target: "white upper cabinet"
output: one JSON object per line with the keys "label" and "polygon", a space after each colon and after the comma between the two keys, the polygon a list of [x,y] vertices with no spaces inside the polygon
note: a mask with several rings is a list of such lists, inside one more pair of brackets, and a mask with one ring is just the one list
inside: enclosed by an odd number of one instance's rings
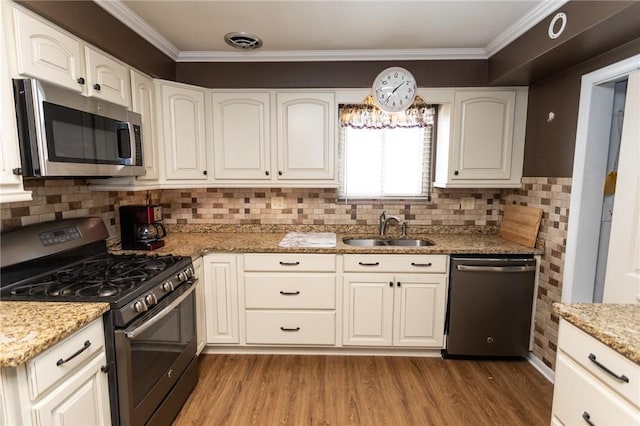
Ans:
{"label": "white upper cabinet", "polygon": [[132,110],[142,116],[142,123],[143,159],[146,175],[136,178],[140,180],[157,180],[159,176],[158,167],[158,152],[157,147],[158,141],[157,134],[156,103],[155,86],[151,78],[136,71],[132,70],[131,75],[132,99]]}
{"label": "white upper cabinet", "polygon": [[214,161],[215,179],[250,179],[271,180],[270,166],[270,94],[266,92],[242,92],[240,93],[214,93],[212,97],[213,128],[214,142]]}
{"label": "white upper cabinet", "polygon": [[522,174],[527,100],[527,89],[491,89],[484,88],[476,90],[455,90],[453,105],[445,105],[439,110],[437,155],[435,187],[483,188],[520,187]]}
{"label": "white upper cabinet", "polygon": [[[0,63],[0,203],[7,202],[31,200],[31,192],[24,191],[22,179],[19,174],[13,173],[22,166],[21,165],[16,128],[16,123],[13,99],[13,95],[7,61],[3,59]],[[3,37],[0,41],[0,58],[7,58],[7,49],[5,45],[5,40]],[[0,6],[0,22],[2,22],[4,12]]]}
{"label": "white upper cabinet", "polygon": [[87,75],[87,81],[88,95],[107,101],[128,107],[131,107],[131,88],[129,70],[125,65],[102,54],[90,48],[85,46],[85,55]]}
{"label": "white upper cabinet", "polygon": [[163,81],[160,85],[161,97],[165,177],[167,181],[182,180],[192,181],[197,180],[205,181],[208,180],[205,117],[205,90],[194,86]]}
{"label": "white upper cabinet", "polygon": [[131,108],[131,91],[129,69],[126,65],[86,45],[79,40],[49,23],[33,16],[19,8],[13,8],[16,52],[16,74],[34,78],[90,96]]}
{"label": "white upper cabinet", "polygon": [[330,182],[335,180],[335,156],[336,110],[334,93],[293,93],[276,93],[277,107],[278,180],[325,180]]}
{"label": "white upper cabinet", "polygon": [[334,92],[240,92],[213,91],[212,96],[212,119],[215,175],[214,184],[221,186],[337,186],[335,164],[336,146],[336,107]]}
{"label": "white upper cabinet", "polygon": [[55,28],[17,9],[13,9],[17,54],[16,60],[17,72],[22,75],[47,81],[74,91],[84,93],[86,84],[86,77],[84,70],[82,46],[79,41],[61,32]]}

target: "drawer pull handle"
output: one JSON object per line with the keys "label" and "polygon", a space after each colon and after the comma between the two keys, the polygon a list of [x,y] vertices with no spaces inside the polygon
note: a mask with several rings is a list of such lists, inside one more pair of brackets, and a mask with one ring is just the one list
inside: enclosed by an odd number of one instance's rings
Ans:
{"label": "drawer pull handle", "polygon": [[589,360],[593,362],[595,364],[601,369],[616,379],[622,382],[629,383],[629,379],[627,376],[623,375],[618,375],[602,364],[596,360],[596,355],[592,353],[591,352],[588,356]]}
{"label": "drawer pull handle", "polygon": [[300,291],[291,292],[281,291],[280,290],[280,294],[283,295],[290,296],[299,295],[300,293]]}
{"label": "drawer pull handle", "polygon": [[91,346],[91,342],[88,340],[86,341],[85,341],[82,348],[81,348],[66,359],[59,359],[56,363],[57,367],[68,362],[79,355],[86,350]]}
{"label": "drawer pull handle", "polygon": [[590,419],[590,415],[586,410],[584,413],[583,411],[582,417],[588,425],[592,426],[596,426],[595,425]]}
{"label": "drawer pull handle", "polygon": [[432,265],[432,263],[431,262],[425,263],[417,263],[413,262],[412,261],[411,266],[420,267],[431,267]]}
{"label": "drawer pull handle", "polygon": [[300,264],[300,262],[299,261],[291,262],[286,262],[280,261],[279,264],[283,266],[296,266]]}
{"label": "drawer pull handle", "polygon": [[281,331],[288,332],[296,332],[300,330],[300,327],[291,328],[281,327],[280,326]]}
{"label": "drawer pull handle", "polygon": [[357,263],[361,266],[378,266],[379,264],[379,262],[370,262],[372,263],[364,262],[359,262]]}

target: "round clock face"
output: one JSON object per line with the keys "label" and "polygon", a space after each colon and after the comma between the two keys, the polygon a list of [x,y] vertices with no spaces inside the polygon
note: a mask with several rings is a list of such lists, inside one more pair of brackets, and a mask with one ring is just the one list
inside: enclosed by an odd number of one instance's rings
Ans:
{"label": "round clock face", "polygon": [[393,67],[385,69],[376,78],[373,85],[373,96],[375,104],[383,111],[393,113],[403,111],[411,105],[416,95],[416,83],[415,79],[411,73],[405,69],[400,67]]}

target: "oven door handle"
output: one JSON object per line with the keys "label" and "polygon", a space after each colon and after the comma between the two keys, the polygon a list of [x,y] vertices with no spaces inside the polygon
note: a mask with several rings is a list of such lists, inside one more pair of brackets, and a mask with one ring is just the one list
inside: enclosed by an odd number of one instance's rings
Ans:
{"label": "oven door handle", "polygon": [[[124,330],[125,336],[130,339],[134,339],[142,333],[154,325],[165,317],[195,291],[195,285],[191,285],[190,288],[164,308],[156,315],[144,322],[139,326]],[[194,284],[198,281],[195,279],[191,281]]]}

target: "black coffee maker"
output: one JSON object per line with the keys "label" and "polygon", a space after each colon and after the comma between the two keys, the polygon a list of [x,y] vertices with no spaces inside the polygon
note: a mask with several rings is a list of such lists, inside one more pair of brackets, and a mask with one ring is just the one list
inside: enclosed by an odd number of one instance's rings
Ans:
{"label": "black coffee maker", "polygon": [[166,236],[166,230],[162,222],[162,207],[158,205],[128,205],[126,206],[121,206],[119,210],[120,217],[121,237],[121,243],[122,249],[131,250],[153,250],[164,246],[165,242],[161,239]]}

